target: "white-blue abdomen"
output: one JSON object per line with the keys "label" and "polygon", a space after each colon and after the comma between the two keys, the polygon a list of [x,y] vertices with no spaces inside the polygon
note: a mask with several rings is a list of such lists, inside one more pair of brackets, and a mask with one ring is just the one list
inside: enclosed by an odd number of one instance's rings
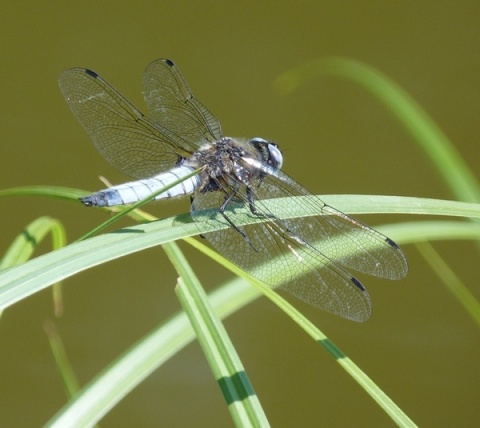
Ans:
{"label": "white-blue abdomen", "polygon": [[[128,204],[137,202],[147,197],[151,194],[187,175],[192,173],[195,169],[184,165],[173,168],[166,172],[150,178],[122,184],[95,193],[80,200],[87,206],[112,206]],[[192,193],[198,187],[200,183],[198,175],[195,175],[178,184],[166,191],[156,196],[154,199],[163,199]]]}

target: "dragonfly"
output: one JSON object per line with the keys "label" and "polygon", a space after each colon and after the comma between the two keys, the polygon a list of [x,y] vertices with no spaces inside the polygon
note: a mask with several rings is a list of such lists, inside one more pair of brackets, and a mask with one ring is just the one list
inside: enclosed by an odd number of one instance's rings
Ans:
{"label": "dragonfly", "polygon": [[[242,269],[273,288],[285,290],[294,296],[320,309],[351,320],[362,322],[371,317],[372,305],[370,297],[364,286],[348,269],[387,279],[402,279],[408,272],[406,256],[394,241],[368,226],[328,205],[281,170],[284,157],[277,143],[263,138],[242,139],[224,136],[219,121],[193,94],[175,63],[168,59],[158,59],[147,65],[144,74],[144,98],[150,114],[146,116],[93,70],[82,68],[67,69],[59,76],[59,86],[69,106],[103,157],[117,169],[136,180],[102,190],[80,199],[87,207],[107,207],[134,203],[172,184],[171,189],[159,194],[153,199],[163,199],[186,195],[191,197],[191,218],[199,226],[221,222],[229,227],[202,234],[217,251]],[[308,214],[298,218],[298,209],[305,210]],[[287,204],[275,203],[293,197]]]}

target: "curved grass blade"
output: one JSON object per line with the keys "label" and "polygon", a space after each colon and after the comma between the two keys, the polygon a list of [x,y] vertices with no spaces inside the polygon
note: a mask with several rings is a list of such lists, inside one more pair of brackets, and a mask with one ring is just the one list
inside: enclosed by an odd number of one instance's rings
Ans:
{"label": "curved grass blade", "polygon": [[432,119],[409,94],[393,81],[374,68],[360,62],[344,58],[334,57],[312,61],[293,68],[280,75],[275,82],[275,87],[282,93],[290,93],[299,86],[322,75],[330,75],[339,76],[354,81],[367,89],[386,105],[409,131],[436,167],[445,182],[456,197],[461,200],[473,202],[480,202],[480,187],[477,179],[453,144]]}
{"label": "curved grass blade", "polygon": [[429,242],[417,242],[416,246],[420,253],[428,263],[439,279],[463,307],[473,320],[480,328],[480,304],[473,294],[468,289],[461,280],[435,250]]}
{"label": "curved grass blade", "polygon": [[163,247],[180,276],[176,289],[177,295],[195,331],[196,335],[226,402],[235,425],[239,427],[269,426],[267,419],[238,355],[224,327],[212,307],[203,288],[176,243],[167,243]]}
{"label": "curved grass blade", "polygon": [[86,192],[80,189],[56,186],[23,186],[0,190],[0,197],[23,196],[45,196],[65,200],[77,200],[81,197],[86,195]]}
{"label": "curved grass blade", "polygon": [[[35,220],[25,227],[25,228],[12,243],[0,261],[0,269],[3,269],[24,263],[32,257],[39,244],[47,235],[51,235],[52,239],[52,246],[54,250],[59,249],[65,246],[67,241],[65,229],[60,221],[50,217],[44,216]],[[54,310],[56,316],[59,317],[63,314],[62,284],[59,282],[54,284],[52,289]]]}
{"label": "curved grass blade", "polygon": [[[180,239],[214,230],[192,223],[189,214],[172,218],[126,228],[116,232],[110,233],[72,244],[55,252],[40,256],[21,265],[0,272],[0,310],[62,279],[89,268],[117,258],[173,240]],[[425,200],[423,206],[420,198],[396,198],[392,208],[403,199],[404,213],[462,216],[480,219],[480,205],[448,201]],[[330,195],[321,197],[328,203],[338,207],[341,211],[349,212],[349,196],[334,197]],[[364,207],[364,213],[371,213],[380,207],[387,209],[387,200],[381,197],[370,197]],[[431,232],[429,237],[441,238],[445,234],[449,236],[454,235],[448,227]],[[353,198],[356,204],[353,211],[357,214],[362,213],[358,198]],[[271,209],[276,210],[275,205],[289,202],[276,199],[271,201]],[[401,235],[392,236],[399,242],[406,242]],[[478,228],[471,224],[471,235],[476,237],[475,232]],[[458,227],[464,232],[466,225],[452,225],[451,229]],[[313,214],[303,211],[294,213],[299,216]],[[217,229],[228,226],[218,224]],[[372,200],[375,204],[371,205]]]}
{"label": "curved grass blade", "polygon": [[[45,425],[60,428],[76,426],[92,426],[99,421],[112,408],[134,388],[148,376],[195,339],[195,335],[186,314],[182,312],[173,316],[134,345],[114,361],[93,379]],[[223,319],[246,305],[259,296],[259,292],[240,279],[236,278],[220,289],[215,291],[209,295],[209,300],[219,317]]]}

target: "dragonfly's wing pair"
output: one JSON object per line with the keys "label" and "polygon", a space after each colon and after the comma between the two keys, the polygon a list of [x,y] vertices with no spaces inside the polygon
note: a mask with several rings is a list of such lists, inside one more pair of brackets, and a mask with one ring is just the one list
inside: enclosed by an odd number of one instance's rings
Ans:
{"label": "dragonfly's wing pair", "polygon": [[[250,225],[239,227],[240,232],[232,227],[205,235],[218,252],[257,278],[272,286],[286,290],[298,298],[329,312],[357,321],[364,321],[371,316],[371,299],[362,284],[341,266],[376,276],[391,279],[400,279],[406,275],[408,269],[405,255],[394,242],[373,229],[325,204],[321,199],[313,195],[287,175],[268,166],[263,167],[272,174],[266,175],[254,195],[255,206],[261,216],[253,215],[249,209],[245,191],[237,193],[238,203],[232,203],[226,213],[229,218],[255,221]],[[210,192],[197,196],[193,202],[192,215],[199,222],[226,223],[221,214],[214,212],[224,201],[223,192]],[[279,199],[273,212],[272,199],[288,196],[302,196],[294,201],[285,203]],[[307,217],[294,218],[303,210]],[[254,220],[262,217],[269,219],[261,223]]]}
{"label": "dragonfly's wing pair", "polygon": [[60,88],[70,107],[93,141],[97,149],[111,164],[124,173],[135,178],[146,178],[167,170],[175,165],[180,157],[189,157],[203,143],[221,138],[221,128],[219,122],[207,108],[194,98],[188,86],[175,65],[169,60],[161,59],[151,63],[146,69],[144,75],[144,97],[151,114],[150,118],[144,115],[113,87],[91,70],[80,68],[69,69],[63,72],[59,79]]}

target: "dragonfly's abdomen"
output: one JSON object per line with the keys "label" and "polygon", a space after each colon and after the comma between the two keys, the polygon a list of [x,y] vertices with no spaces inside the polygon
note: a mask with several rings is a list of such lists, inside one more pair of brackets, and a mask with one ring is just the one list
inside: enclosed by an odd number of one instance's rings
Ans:
{"label": "dragonfly's abdomen", "polygon": [[[95,206],[100,207],[121,205],[133,203],[137,202],[147,197],[151,194],[163,188],[177,180],[193,172],[195,170],[188,166],[183,165],[173,168],[169,171],[150,178],[122,184],[95,193],[79,199],[87,206]],[[176,185],[167,191],[158,195],[153,199],[164,199],[188,194],[192,193],[199,185],[200,181],[197,174]]]}

